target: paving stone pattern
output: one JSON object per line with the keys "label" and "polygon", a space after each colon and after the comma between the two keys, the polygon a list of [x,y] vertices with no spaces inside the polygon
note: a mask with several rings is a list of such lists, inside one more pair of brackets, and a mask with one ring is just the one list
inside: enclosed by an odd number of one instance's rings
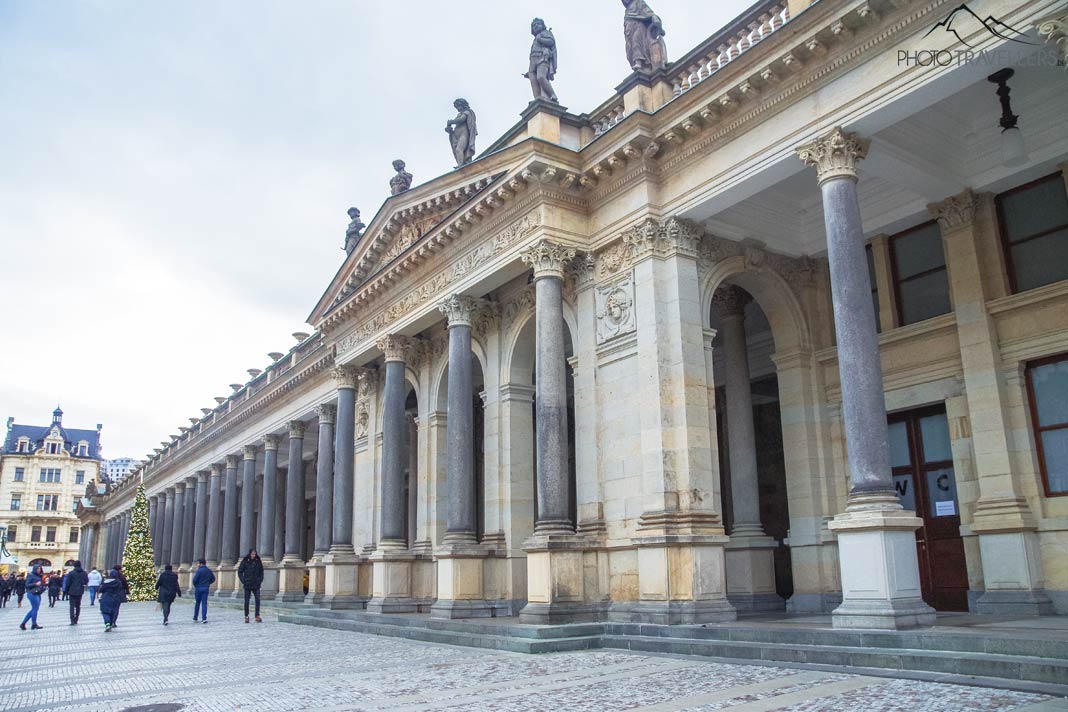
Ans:
{"label": "paving stone pattern", "polygon": [[167,628],[151,603],[124,604],[116,631],[105,633],[97,608],[84,605],[81,625],[69,627],[65,603],[41,610],[43,630],[22,632],[16,628],[26,609],[0,608],[0,630],[5,631],[0,652],[0,712],[39,710],[128,711],[178,703],[183,711],[260,710],[424,710],[585,712],[619,710],[708,712],[712,710],[818,712],[1035,711],[1062,703],[1040,695],[935,683],[705,661],[608,650],[534,655],[455,647],[281,623],[269,614],[263,624],[244,624],[239,611],[215,607],[206,626],[191,621],[192,606],[176,604]]}

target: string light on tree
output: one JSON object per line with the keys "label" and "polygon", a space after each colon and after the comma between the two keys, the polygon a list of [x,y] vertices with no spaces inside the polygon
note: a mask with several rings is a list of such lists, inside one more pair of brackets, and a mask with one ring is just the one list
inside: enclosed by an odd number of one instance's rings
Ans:
{"label": "string light on tree", "polygon": [[155,581],[156,575],[150,529],[148,501],[142,483],[138,487],[131,517],[129,532],[125,543],[123,559],[123,571],[130,584],[130,601],[150,601],[156,599]]}

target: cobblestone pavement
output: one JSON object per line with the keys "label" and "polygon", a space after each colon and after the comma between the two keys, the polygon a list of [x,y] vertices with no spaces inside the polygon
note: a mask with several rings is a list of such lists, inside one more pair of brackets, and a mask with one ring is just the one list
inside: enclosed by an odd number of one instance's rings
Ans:
{"label": "cobblestone pavement", "polygon": [[934,683],[715,662],[613,651],[528,655],[418,643],[406,640],[278,623],[269,615],[263,624],[244,624],[239,611],[215,607],[207,625],[192,624],[190,605],[176,605],[167,628],[152,603],[124,604],[116,631],[105,634],[97,608],[84,606],[80,625],[70,627],[65,602],[41,609],[42,630],[21,632],[17,627],[26,608],[0,608],[0,711],[44,710],[117,711],[176,702],[184,710],[319,710],[588,711],[619,710],[706,712],[712,710],[817,712],[1042,711],[1068,709],[1065,701],[1026,693]]}

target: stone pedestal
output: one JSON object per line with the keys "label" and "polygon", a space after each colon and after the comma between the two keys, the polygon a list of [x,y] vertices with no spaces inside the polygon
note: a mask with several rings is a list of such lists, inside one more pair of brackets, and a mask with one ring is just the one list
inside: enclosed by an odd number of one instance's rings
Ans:
{"label": "stone pedestal", "polygon": [[240,588],[240,584],[237,577],[237,565],[221,564],[216,571],[217,577],[215,596],[222,598],[233,598],[236,590]]}
{"label": "stone pedestal", "polygon": [[372,597],[367,603],[366,607],[368,611],[376,613],[413,613],[418,611],[418,603],[412,596],[412,569],[416,556],[406,549],[394,549],[381,546],[369,558],[372,568]]}
{"label": "stone pedestal", "polygon": [[363,608],[365,599],[358,595],[357,580],[357,574],[359,559],[353,552],[330,552],[324,556],[323,562],[324,574],[324,593],[322,598],[319,602],[322,607],[333,609],[342,609]]}
{"label": "stone pedestal", "polygon": [[555,624],[598,620],[604,616],[600,605],[585,601],[584,553],[589,544],[584,537],[574,534],[537,534],[525,543],[523,547],[527,554],[527,604],[520,612],[520,622],[532,624]]}
{"label": "stone pedestal", "polygon": [[922,601],[916,550],[915,530],[922,526],[922,521],[911,512],[901,509],[895,497],[876,496],[866,497],[853,495],[846,512],[837,516],[828,526],[837,536],[841,567],[843,602],[833,613],[834,628],[902,629],[933,625],[935,621],[935,611]]}
{"label": "stone pedestal", "polygon": [[738,611],[764,611],[783,610],[785,606],[784,600],[777,593],[774,572],[774,553],[778,545],[774,539],[766,535],[749,537],[732,535],[725,549],[727,596],[732,606]]}
{"label": "stone pedestal", "polygon": [[191,588],[191,580],[192,572],[187,564],[183,564],[176,570],[179,580],[179,587],[183,589]]}
{"label": "stone pedestal", "polygon": [[[1001,533],[983,533],[979,538],[980,551],[983,564],[986,589],[976,603],[976,613],[998,615],[1052,615],[1054,611],[1052,602],[1044,589],[1044,585],[1038,539],[1034,531],[1009,531]],[[987,572],[988,562],[991,571],[996,572],[996,577]]]}
{"label": "stone pedestal", "polygon": [[477,545],[447,546],[436,551],[437,567],[437,599],[431,608],[431,617],[452,619],[467,618],[490,617],[494,614],[493,606],[485,600],[484,583],[484,564],[486,556],[485,549]]}
{"label": "stone pedestal", "polygon": [[276,570],[278,579],[278,593],[274,600],[289,602],[296,602],[304,600],[303,580],[305,567],[304,561],[300,559],[287,557],[281,561]]}
{"label": "stone pedestal", "polygon": [[279,577],[276,563],[271,559],[261,557],[264,570],[264,577],[261,586],[261,600],[275,600],[279,589]]}
{"label": "stone pedestal", "polygon": [[304,600],[308,604],[317,604],[321,602],[325,593],[325,566],[320,557],[315,557],[308,562],[309,580],[309,588]]}
{"label": "stone pedestal", "polygon": [[[695,624],[736,620],[736,612],[727,597],[724,546],[729,539],[724,535],[665,535],[637,538],[639,573],[639,603],[627,608],[626,620],[662,624]],[[613,619],[622,617],[617,613],[613,613]]]}

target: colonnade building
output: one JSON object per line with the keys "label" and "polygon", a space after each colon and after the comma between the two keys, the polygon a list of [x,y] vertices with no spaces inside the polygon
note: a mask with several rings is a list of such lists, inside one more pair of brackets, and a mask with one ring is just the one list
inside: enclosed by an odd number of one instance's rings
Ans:
{"label": "colonnade building", "polygon": [[[265,591],[283,601],[453,618],[511,616],[530,623],[606,620],[688,623],[729,620],[750,611],[834,612],[835,626],[899,628],[931,624],[936,610],[1024,614],[1068,613],[1068,167],[1068,75],[1064,68],[1068,6],[1063,0],[976,0],[968,4],[978,17],[995,17],[1021,34],[1009,40],[977,22],[936,29],[959,3],[939,0],[825,0],[759,4],[660,72],[631,74],[598,108],[580,115],[541,100],[474,162],[386,199],[309,315],[314,330],[166,441],[140,471],[149,496],[157,563],[179,563],[182,578],[200,556],[220,571],[216,594],[227,597],[239,588],[234,564],[255,546],[268,566]],[[84,559],[114,562],[139,476],[79,509],[96,545]],[[998,90],[1009,90],[1014,127],[1007,128]],[[1016,70],[1007,83],[987,79],[1003,67]]]}

